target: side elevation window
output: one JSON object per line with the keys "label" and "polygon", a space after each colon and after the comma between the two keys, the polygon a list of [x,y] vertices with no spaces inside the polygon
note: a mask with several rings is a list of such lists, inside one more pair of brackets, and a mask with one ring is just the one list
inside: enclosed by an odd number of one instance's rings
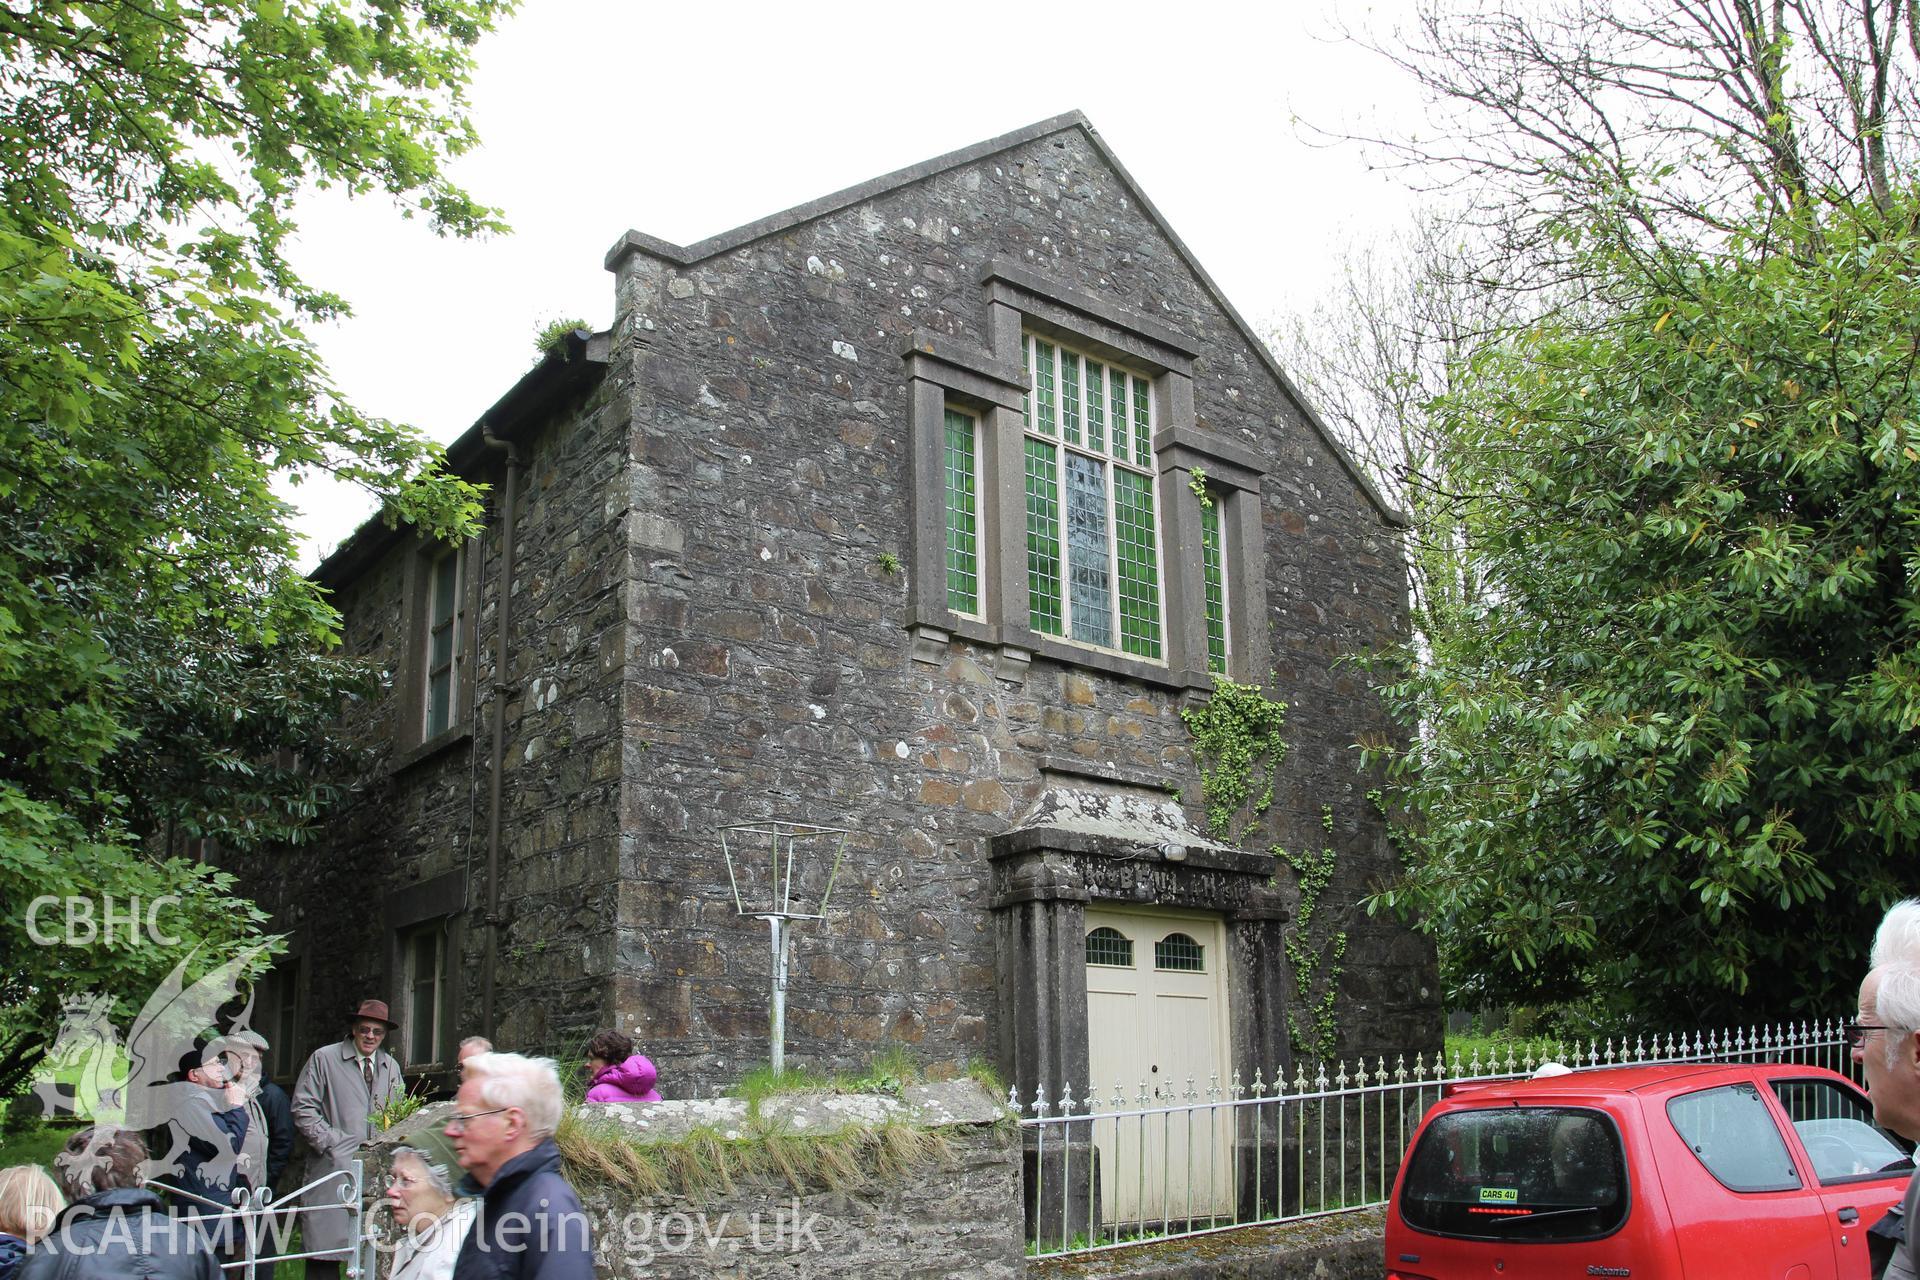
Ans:
{"label": "side elevation window", "polygon": [[447,1011],[447,933],[444,921],[432,921],[407,931],[401,940],[404,992],[403,1023],[407,1063],[410,1067],[439,1062]]}
{"label": "side elevation window", "polygon": [[291,1081],[297,1074],[305,1058],[299,1033],[299,989],[300,961],[298,957],[285,957],[263,979],[260,990],[260,1011],[255,1015],[269,1042],[266,1067],[269,1077]]}
{"label": "side elevation window", "polygon": [[1030,333],[1022,345],[1030,385],[1023,408],[1029,625],[1037,632],[1157,661],[1162,658],[1160,561],[1152,439],[1154,428],[1151,385],[1147,377]]}
{"label": "side elevation window", "polygon": [[423,738],[432,738],[452,727],[457,717],[457,665],[460,660],[464,556],[459,548],[443,548],[432,559],[428,576],[428,621],[426,641]]}

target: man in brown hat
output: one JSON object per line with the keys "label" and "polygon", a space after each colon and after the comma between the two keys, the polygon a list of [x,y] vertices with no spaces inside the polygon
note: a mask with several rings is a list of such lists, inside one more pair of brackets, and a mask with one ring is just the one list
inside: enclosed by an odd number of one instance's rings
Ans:
{"label": "man in brown hat", "polygon": [[[362,1142],[373,1135],[371,1117],[403,1092],[400,1067],[379,1045],[394,1026],[384,1001],[363,1000],[350,1019],[345,1040],[316,1049],[301,1071],[291,1100],[294,1124],[315,1153],[306,1173],[308,1181],[332,1171],[348,1171]],[[308,1260],[307,1275],[315,1280],[339,1275],[340,1265],[359,1242],[352,1240],[348,1213],[342,1208],[301,1214],[305,1249],[337,1252],[332,1258]],[[317,1204],[337,1201],[337,1180],[304,1198]]]}

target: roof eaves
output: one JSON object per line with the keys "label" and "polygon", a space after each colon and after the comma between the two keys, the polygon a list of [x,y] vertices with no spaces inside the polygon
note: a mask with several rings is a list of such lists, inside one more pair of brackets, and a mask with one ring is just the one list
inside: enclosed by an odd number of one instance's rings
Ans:
{"label": "roof eaves", "polygon": [[[481,469],[489,451],[484,439],[490,429],[496,438],[513,438],[551,404],[599,375],[609,362],[611,345],[610,333],[575,329],[554,346],[446,449],[447,467],[466,477]],[[308,574],[321,585],[338,586],[353,578],[400,540],[412,536],[411,530],[390,522],[384,512],[367,520]]]}

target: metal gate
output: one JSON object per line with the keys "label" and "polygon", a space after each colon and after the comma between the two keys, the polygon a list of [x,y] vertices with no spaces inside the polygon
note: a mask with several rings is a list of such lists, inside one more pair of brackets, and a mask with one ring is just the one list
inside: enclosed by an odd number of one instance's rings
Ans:
{"label": "metal gate", "polygon": [[[244,1246],[239,1259],[220,1263],[221,1271],[254,1280],[260,1267],[278,1262],[312,1258],[340,1258],[344,1280],[365,1280],[374,1274],[368,1236],[364,1229],[363,1163],[355,1159],[350,1169],[332,1171],[277,1198],[268,1188],[236,1188],[232,1204],[222,1204],[163,1183],[149,1182],[147,1186],[209,1210],[186,1219],[209,1239],[221,1238],[231,1229],[236,1245]],[[356,1244],[348,1256],[340,1250],[288,1251],[298,1216],[322,1210],[340,1210],[348,1213],[349,1236]]]}

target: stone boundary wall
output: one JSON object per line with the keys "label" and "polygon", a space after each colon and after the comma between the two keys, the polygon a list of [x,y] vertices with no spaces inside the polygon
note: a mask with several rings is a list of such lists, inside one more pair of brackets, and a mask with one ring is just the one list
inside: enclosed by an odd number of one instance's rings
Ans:
{"label": "stone boundary wall", "polygon": [[[1025,1274],[1019,1134],[1002,1104],[972,1080],[908,1086],[898,1099],[889,1095],[795,1094],[768,1098],[759,1109],[782,1133],[825,1136],[898,1120],[940,1131],[947,1143],[946,1157],[898,1174],[840,1190],[743,1181],[695,1200],[668,1194],[645,1196],[575,1183],[595,1224],[596,1272],[602,1280],[783,1277],[860,1278],[912,1276],[919,1280],[1012,1280]],[[589,1106],[579,1110],[617,1124],[643,1142],[669,1143],[699,1127],[746,1137],[748,1105],[737,1097],[630,1105]],[[370,1217],[391,1242],[394,1227],[382,1197],[393,1148],[444,1125],[453,1103],[427,1107],[363,1148]],[[374,1274],[384,1280],[390,1270],[391,1252],[383,1250]]]}

